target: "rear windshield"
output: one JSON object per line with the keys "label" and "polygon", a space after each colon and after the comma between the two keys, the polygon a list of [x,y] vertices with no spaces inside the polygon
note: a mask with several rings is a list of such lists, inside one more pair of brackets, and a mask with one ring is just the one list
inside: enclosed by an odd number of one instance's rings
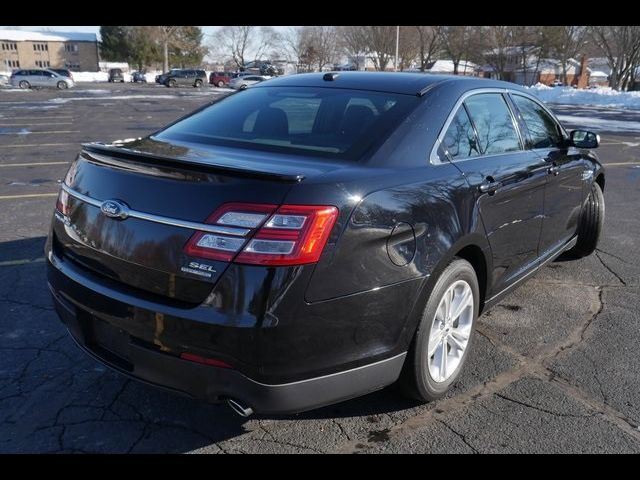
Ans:
{"label": "rear windshield", "polygon": [[302,153],[338,159],[356,160],[375,143],[384,139],[420,102],[416,96],[387,93],[329,88],[289,87],[251,88],[229,96],[158,133],[154,138],[160,139],[288,153]]}

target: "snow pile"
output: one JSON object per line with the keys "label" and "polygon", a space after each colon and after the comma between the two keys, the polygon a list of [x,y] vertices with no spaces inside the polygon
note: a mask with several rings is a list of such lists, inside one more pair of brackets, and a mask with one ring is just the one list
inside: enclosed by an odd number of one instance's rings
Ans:
{"label": "snow pile", "polygon": [[601,87],[590,89],[576,89],[569,87],[550,87],[539,83],[527,89],[545,103],[566,104],[587,105],[622,108],[636,109],[640,109],[640,91],[620,92],[607,87]]}
{"label": "snow pile", "polygon": [[108,82],[108,72],[72,72],[73,79],[77,82]]}

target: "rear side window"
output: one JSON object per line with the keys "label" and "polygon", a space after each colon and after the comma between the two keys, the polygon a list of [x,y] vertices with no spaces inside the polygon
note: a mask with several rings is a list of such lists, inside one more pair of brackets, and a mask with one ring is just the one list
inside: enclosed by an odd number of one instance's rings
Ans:
{"label": "rear side window", "polygon": [[478,137],[480,149],[483,155],[491,155],[521,150],[522,148],[519,136],[516,130],[510,110],[502,94],[498,93],[487,93],[470,96],[465,102],[469,115],[476,129]]}
{"label": "rear side window", "polygon": [[332,88],[294,87],[259,87],[245,90],[227,97],[205,109],[161,131],[155,138],[170,140],[289,153],[301,153],[337,159],[356,160],[377,142],[383,141],[420,102],[418,96]]}
{"label": "rear side window", "polygon": [[474,130],[464,106],[461,106],[451,122],[443,139],[443,145],[447,153],[452,160],[459,160],[474,157],[480,155],[477,139]]}
{"label": "rear side window", "polygon": [[555,120],[547,113],[543,107],[534,101],[520,95],[512,95],[513,100],[521,114],[530,136],[531,148],[552,148],[560,146],[563,141],[563,137],[561,129]]}

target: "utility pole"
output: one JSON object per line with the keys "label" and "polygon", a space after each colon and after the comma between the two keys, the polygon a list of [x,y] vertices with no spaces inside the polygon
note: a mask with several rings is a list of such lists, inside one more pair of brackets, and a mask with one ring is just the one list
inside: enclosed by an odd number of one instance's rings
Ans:
{"label": "utility pole", "polygon": [[399,40],[400,26],[397,26],[396,37],[395,59],[395,65],[394,69],[397,73],[398,69],[398,62],[399,44]]}

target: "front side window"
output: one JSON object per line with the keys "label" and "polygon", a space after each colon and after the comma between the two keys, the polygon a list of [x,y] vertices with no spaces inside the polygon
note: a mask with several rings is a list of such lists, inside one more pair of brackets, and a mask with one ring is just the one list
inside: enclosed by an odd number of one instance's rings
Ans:
{"label": "front side window", "polygon": [[530,136],[530,146],[535,149],[542,148],[553,148],[561,146],[564,140],[560,126],[556,122],[541,105],[530,99],[520,95],[512,95],[513,100],[521,114]]}
{"label": "front side window", "polygon": [[510,110],[502,94],[498,93],[475,94],[464,101],[470,117],[477,131],[480,149],[483,155],[493,155],[521,150],[522,148],[519,136],[516,130]]}
{"label": "front side window", "polygon": [[474,157],[480,155],[476,135],[467,113],[465,107],[461,106],[451,122],[447,130],[443,139],[443,145],[447,153],[452,160],[459,160]]}
{"label": "front side window", "polygon": [[248,89],[225,98],[211,106],[167,128],[154,137],[160,140],[173,140],[287,153],[300,153],[337,159],[356,160],[376,142],[383,141],[420,102],[418,96],[332,88],[292,87],[260,87]]}

